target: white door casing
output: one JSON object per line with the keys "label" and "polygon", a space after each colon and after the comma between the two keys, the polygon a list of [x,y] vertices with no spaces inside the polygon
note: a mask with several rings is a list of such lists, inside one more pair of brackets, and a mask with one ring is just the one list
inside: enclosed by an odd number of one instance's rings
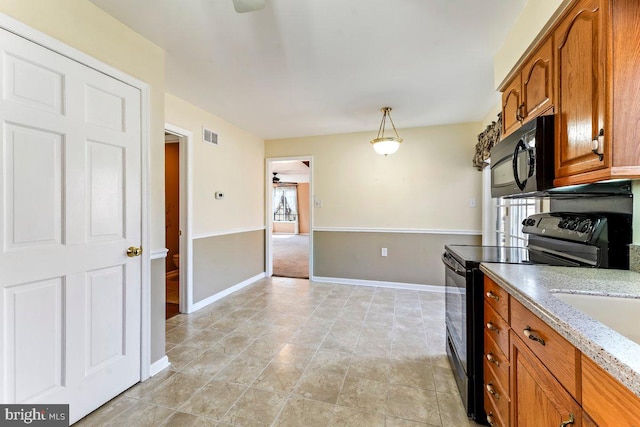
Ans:
{"label": "white door casing", "polygon": [[72,423],[140,380],[141,257],[127,258],[126,248],[141,245],[141,95],[140,90],[4,30],[0,30],[0,139],[0,272],[0,385],[0,400],[4,403],[69,403]]}

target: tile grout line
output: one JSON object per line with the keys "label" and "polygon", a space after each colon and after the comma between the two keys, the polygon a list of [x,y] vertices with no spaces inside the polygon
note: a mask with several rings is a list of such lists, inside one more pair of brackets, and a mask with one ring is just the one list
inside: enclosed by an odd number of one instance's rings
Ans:
{"label": "tile grout line", "polygon": [[[302,373],[296,382],[292,387],[284,403],[277,414],[272,423],[271,426],[274,427],[279,418],[287,404],[293,395],[296,388],[307,371],[311,362],[318,352],[323,343],[330,331],[332,326],[335,324],[336,320],[334,319],[329,329],[320,342],[320,343],[314,352],[305,368],[304,368]],[[309,319],[322,303],[328,299],[328,294],[323,300],[313,311],[309,316]],[[346,303],[345,299],[345,303],[341,306],[341,311]],[[306,400],[306,396],[302,396]],[[333,416],[333,409],[332,411],[332,418]],[[313,399],[309,399],[307,400],[315,400]]]}

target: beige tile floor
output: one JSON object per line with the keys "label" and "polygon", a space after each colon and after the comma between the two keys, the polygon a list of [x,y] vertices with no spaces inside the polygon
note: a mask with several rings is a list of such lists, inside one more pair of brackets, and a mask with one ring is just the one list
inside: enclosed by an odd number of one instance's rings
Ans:
{"label": "beige tile floor", "polygon": [[167,352],[171,367],[120,395],[79,422],[79,426],[281,426],[302,427],[325,426],[407,427],[412,426],[476,426],[466,417],[445,352],[444,315],[444,295],[439,293],[319,283],[301,279],[272,278],[262,280],[191,315],[179,315],[166,321]]}

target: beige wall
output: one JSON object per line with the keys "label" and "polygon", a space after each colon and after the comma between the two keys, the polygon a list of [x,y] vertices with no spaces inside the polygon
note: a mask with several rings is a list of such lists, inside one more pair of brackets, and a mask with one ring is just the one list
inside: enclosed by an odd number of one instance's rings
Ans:
{"label": "beige wall", "polygon": [[[481,230],[481,176],[471,165],[477,135],[482,129],[480,122],[452,125],[405,129],[400,129],[399,134],[404,140],[398,152],[387,157],[376,154],[368,141],[375,135],[370,132],[266,141],[266,157],[276,157],[313,155],[314,167],[313,178],[315,198],[321,200],[323,207],[314,209],[314,227],[346,227]],[[469,208],[469,198],[476,198],[477,208]]]}
{"label": "beige wall", "polygon": [[[314,276],[428,285],[444,286],[445,270],[441,258],[445,244],[480,244],[481,236],[403,233],[353,232],[315,231],[314,236]],[[381,257],[381,248],[387,248],[387,257]]]}
{"label": "beige wall", "polygon": [[[262,227],[265,223],[264,204],[264,140],[245,131],[171,94],[165,94],[165,122],[192,131],[194,136],[192,157],[193,201],[193,234],[197,235],[239,229]],[[217,146],[203,142],[202,137],[203,126],[213,130],[219,134]],[[214,196],[215,192],[224,192],[224,199],[216,200]]]}
{"label": "beige wall", "polygon": [[196,303],[264,272],[265,246],[265,234],[263,230],[249,232],[237,233],[194,240],[193,273],[193,301]]}
{"label": "beige wall", "polygon": [[528,0],[527,4],[515,23],[509,31],[503,44],[494,57],[494,75],[495,87],[498,87],[521,57],[540,32],[557,10],[567,2],[566,0]]}
{"label": "beige wall", "polygon": [[165,356],[165,308],[166,296],[165,279],[166,275],[165,270],[165,259],[157,259],[151,261],[151,283],[155,285],[151,293],[150,312],[151,321],[150,358],[152,362],[157,361]]}
{"label": "beige wall", "polygon": [[273,233],[282,233],[291,234],[295,233],[295,222],[275,222],[274,220],[272,230]]}

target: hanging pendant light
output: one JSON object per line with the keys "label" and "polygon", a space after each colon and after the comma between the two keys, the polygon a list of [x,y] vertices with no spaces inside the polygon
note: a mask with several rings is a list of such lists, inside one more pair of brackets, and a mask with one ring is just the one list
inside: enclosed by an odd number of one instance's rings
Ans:
{"label": "hanging pendant light", "polygon": [[[379,130],[376,138],[370,141],[376,153],[386,156],[394,153],[398,150],[399,146],[403,139],[399,138],[397,131],[390,115],[391,107],[383,107],[381,110],[383,115]],[[391,124],[396,136],[389,136],[385,137],[385,127],[387,116]]]}

